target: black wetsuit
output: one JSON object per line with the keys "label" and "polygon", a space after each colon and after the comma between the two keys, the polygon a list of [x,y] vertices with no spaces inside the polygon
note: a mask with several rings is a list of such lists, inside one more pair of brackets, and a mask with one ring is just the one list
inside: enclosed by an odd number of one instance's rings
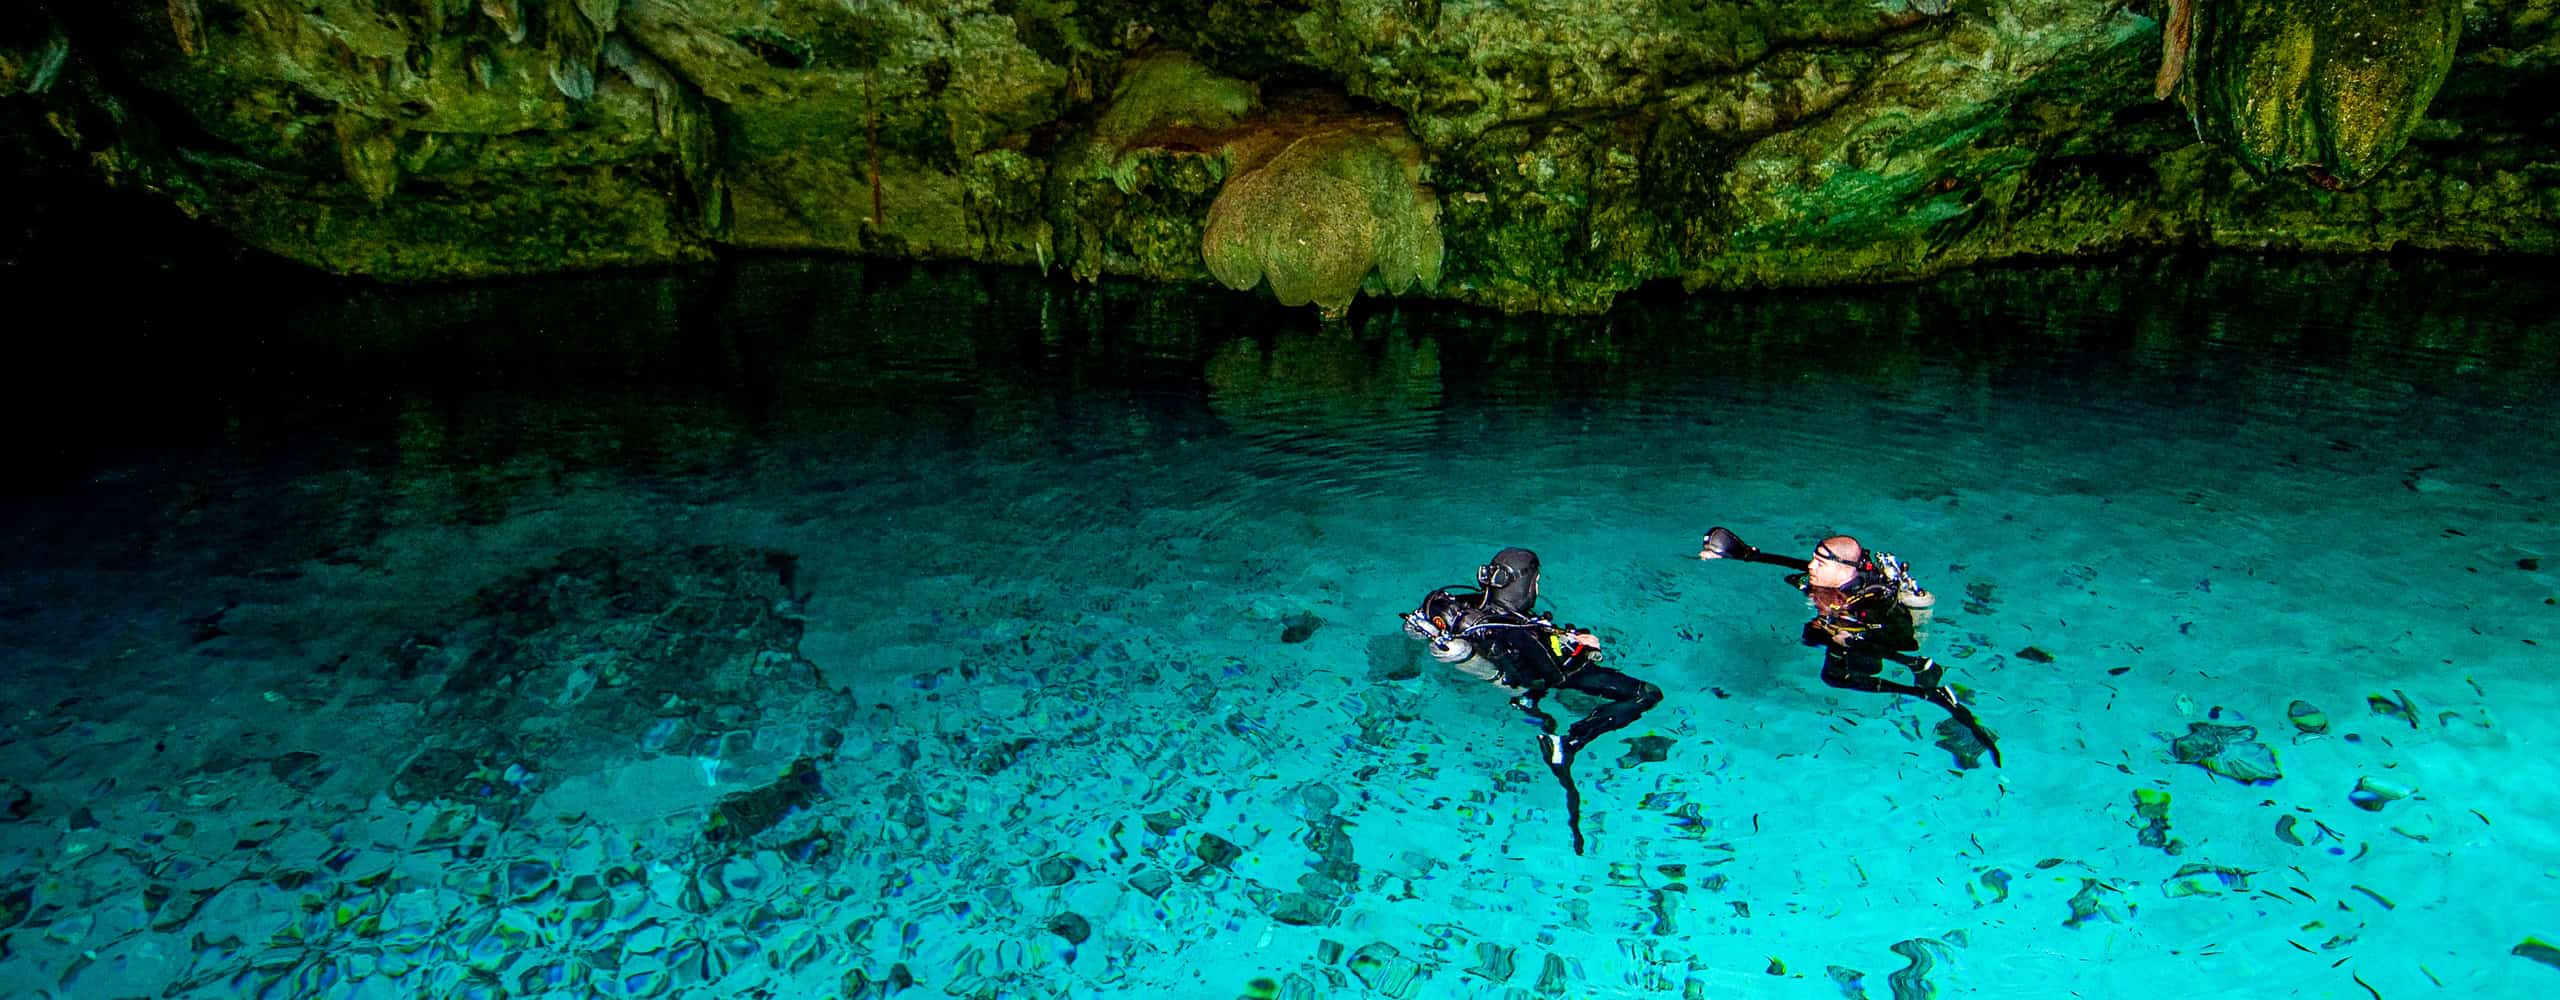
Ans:
{"label": "black wetsuit", "polygon": [[1568,755],[1605,733],[1624,727],[1663,700],[1658,686],[1596,663],[1596,648],[1567,646],[1564,637],[1580,630],[1556,625],[1548,618],[1527,616],[1485,599],[1482,592],[1469,588],[1441,588],[1425,598],[1420,611],[1443,624],[1449,633],[1472,643],[1475,653],[1498,671],[1497,683],[1520,692],[1511,701],[1540,724],[1542,732],[1555,733],[1555,721],[1538,704],[1551,690],[1567,689],[1597,696],[1607,700],[1565,730],[1562,743]]}
{"label": "black wetsuit", "polygon": [[[1888,657],[1907,662],[1907,658],[1891,654],[1906,654],[1919,648],[1913,613],[1900,602],[1895,582],[1862,561],[1857,576],[1846,586],[1838,589],[1812,586],[1802,573],[1788,579],[1815,604],[1816,616],[1803,627],[1802,643],[1826,650],[1821,679],[1831,687],[1859,691],[1925,695],[1928,689],[1886,680],[1879,676]],[[1834,635],[1846,637],[1846,643],[1833,642]]]}

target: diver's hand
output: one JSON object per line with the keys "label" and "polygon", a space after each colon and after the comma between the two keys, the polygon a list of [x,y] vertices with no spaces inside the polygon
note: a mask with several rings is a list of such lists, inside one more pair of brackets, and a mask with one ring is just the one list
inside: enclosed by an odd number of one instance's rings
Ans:
{"label": "diver's hand", "polygon": [[1759,550],[1744,543],[1728,529],[1718,526],[1703,535],[1699,557],[1703,560],[1734,558],[1746,558],[1757,554]]}
{"label": "diver's hand", "polygon": [[1808,624],[1808,630],[1820,632],[1827,643],[1844,648],[1848,647],[1855,636],[1854,632],[1843,628],[1825,618],[1818,618]]}

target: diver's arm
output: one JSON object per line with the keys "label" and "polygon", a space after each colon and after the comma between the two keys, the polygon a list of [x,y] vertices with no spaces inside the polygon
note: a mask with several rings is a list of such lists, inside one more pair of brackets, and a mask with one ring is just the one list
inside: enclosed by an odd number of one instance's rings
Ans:
{"label": "diver's arm", "polygon": [[1598,637],[1590,631],[1569,624],[1556,627],[1553,636],[1561,667],[1568,674],[1584,665],[1598,661],[1602,656],[1602,645]]}
{"label": "diver's arm", "polygon": [[1861,655],[1872,655],[1902,661],[1900,653],[1918,648],[1911,612],[1899,605],[1896,591],[1880,587],[1861,589],[1847,603],[1820,615],[1808,625],[1808,644],[1817,644],[1810,637],[1817,631],[1823,633],[1832,644]]}
{"label": "diver's arm", "polygon": [[1709,532],[1702,541],[1700,559],[1731,559],[1777,566],[1801,572],[1808,568],[1808,560],[1767,553],[1742,541],[1730,532],[1720,527]]}
{"label": "diver's arm", "polygon": [[1811,646],[1831,645],[1849,648],[1857,641],[1860,630],[1856,623],[1826,615],[1818,615],[1805,624],[1800,640],[1802,645]]}

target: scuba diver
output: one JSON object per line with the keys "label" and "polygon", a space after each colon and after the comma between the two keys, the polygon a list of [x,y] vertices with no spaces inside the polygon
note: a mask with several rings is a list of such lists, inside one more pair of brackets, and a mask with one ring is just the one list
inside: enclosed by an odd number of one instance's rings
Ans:
{"label": "scuba diver", "polygon": [[[1587,630],[1554,624],[1552,615],[1530,613],[1538,597],[1540,568],[1534,551],[1514,547],[1503,549],[1478,571],[1478,587],[1443,587],[1428,594],[1417,609],[1403,614],[1406,632],[1429,643],[1433,658],[1514,692],[1511,702],[1538,725],[1541,754],[1566,789],[1576,854],[1582,853],[1578,794],[1569,772],[1575,754],[1594,739],[1627,725],[1663,699],[1659,687],[1597,663],[1603,654],[1598,639]],[[1556,689],[1580,691],[1607,700],[1559,733],[1555,719],[1540,707],[1541,700]]]}
{"label": "scuba diver", "polygon": [[[1702,540],[1700,559],[1737,559],[1799,570],[1786,580],[1805,594],[1816,613],[1801,632],[1801,643],[1825,649],[1821,680],[1835,689],[1911,695],[1940,706],[1977,738],[1998,766],[2002,760],[1994,738],[1943,681],[1944,668],[1929,658],[1911,655],[1919,646],[1918,629],[1937,599],[1912,577],[1904,563],[1889,553],[1869,553],[1855,537],[1835,534],[1818,542],[1808,560],[1766,554],[1719,525]],[[1883,662],[1889,659],[1912,670],[1911,685],[1882,678]]]}

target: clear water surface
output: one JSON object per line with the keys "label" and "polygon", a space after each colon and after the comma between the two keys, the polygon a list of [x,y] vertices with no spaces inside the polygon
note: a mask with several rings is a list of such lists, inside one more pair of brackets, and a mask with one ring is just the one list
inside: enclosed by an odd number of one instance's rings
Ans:
{"label": "clear water surface", "polygon": [[[166,275],[34,351],[16,378],[0,609],[10,704],[0,724],[0,997],[1323,997],[2542,996],[2559,987],[2560,863],[2553,769],[2560,302],[2524,269],[2488,262],[2223,259],[1980,272],[1914,288],[1636,301],[1601,319],[1502,319],[1455,308],[1375,307],[1338,326],[1233,296],[935,269],[759,258],[725,270],[404,290]],[[1588,854],[1571,853],[1560,793],[1503,693],[1426,658],[1395,615],[1509,544],[1543,555],[1547,603],[1669,698],[1578,760]],[[1925,646],[2002,740],[2005,767],[1966,759],[1931,705],[1822,687],[1779,570],[1695,559],[1699,533],[1718,523],[1778,552],[1845,530],[1904,557],[1942,598]]]}

